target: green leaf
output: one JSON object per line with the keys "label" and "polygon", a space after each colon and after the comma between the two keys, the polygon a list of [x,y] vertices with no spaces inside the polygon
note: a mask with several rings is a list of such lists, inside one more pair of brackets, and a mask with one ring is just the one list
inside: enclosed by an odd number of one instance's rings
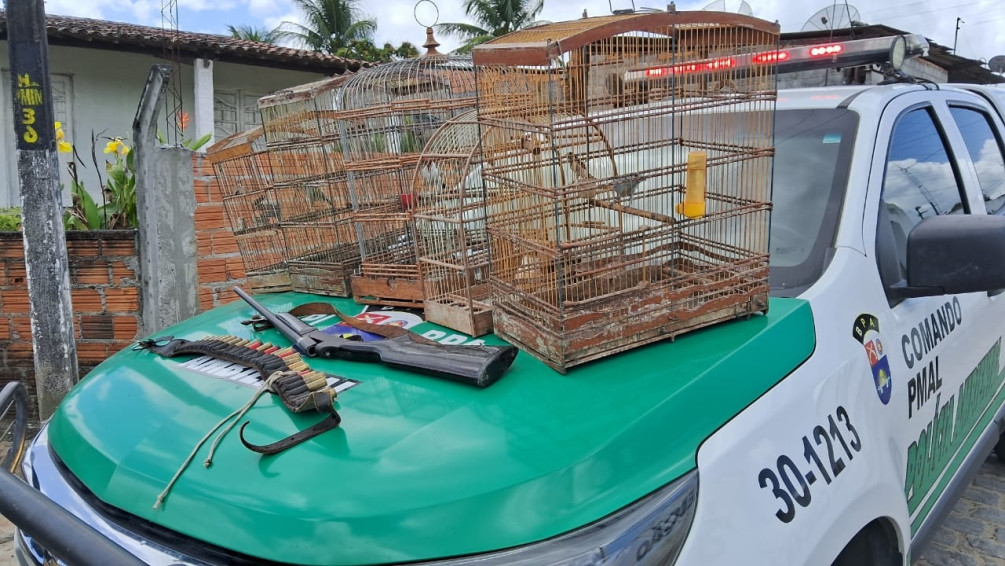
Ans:
{"label": "green leaf", "polygon": [[9,208],[0,208],[0,231],[16,231],[20,229],[21,223],[21,212],[19,207],[11,207]]}
{"label": "green leaf", "polygon": [[71,192],[73,203],[71,210],[71,215],[75,217],[80,225],[75,229],[82,229],[86,230],[95,229],[100,229],[102,226],[102,218],[101,211],[82,183],[71,181]]}
{"label": "green leaf", "polygon": [[211,133],[206,134],[203,136],[194,140],[190,140],[188,148],[193,151],[196,151],[204,145],[211,139],[213,134]]}

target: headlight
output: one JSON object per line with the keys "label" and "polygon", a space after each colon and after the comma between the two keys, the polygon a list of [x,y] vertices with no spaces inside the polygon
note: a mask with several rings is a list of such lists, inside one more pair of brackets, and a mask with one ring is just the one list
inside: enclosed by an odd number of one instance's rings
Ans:
{"label": "headlight", "polygon": [[450,560],[422,563],[426,566],[539,566],[543,565],[558,566],[673,565],[685,540],[694,516],[697,492],[697,470],[692,472],[638,501],[588,526],[541,542],[494,553],[465,557]]}

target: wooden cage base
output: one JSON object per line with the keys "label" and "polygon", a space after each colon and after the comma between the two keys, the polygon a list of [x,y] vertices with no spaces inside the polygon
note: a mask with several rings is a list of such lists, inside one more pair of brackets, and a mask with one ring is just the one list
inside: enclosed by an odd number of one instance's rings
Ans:
{"label": "wooden cage base", "polygon": [[248,273],[246,277],[247,279],[247,285],[254,293],[268,293],[289,291],[293,289],[290,274],[285,269],[282,271],[278,271],[267,273]]}
{"label": "wooden cage base", "polygon": [[350,279],[351,290],[354,301],[360,304],[395,306],[409,308],[423,308],[423,289],[420,279],[413,278],[361,275],[352,275]]}
{"label": "wooden cage base", "polygon": [[533,319],[525,313],[497,303],[493,305],[493,321],[495,334],[537,358],[564,375],[572,367],[650,343],[674,337],[682,333],[718,323],[767,311],[768,300],[767,285],[754,285],[747,293],[735,293],[707,301],[701,307],[691,311],[662,312],[660,316],[633,313],[630,306],[603,314],[599,319],[609,321],[606,325],[586,324],[575,330],[548,327],[542,321]]}
{"label": "wooden cage base", "polygon": [[349,282],[352,267],[335,264],[322,264],[314,262],[304,262],[290,261],[289,266],[289,274],[293,290],[308,293],[313,293],[331,296],[348,297],[351,293]]}
{"label": "wooden cage base", "polygon": [[493,327],[491,306],[485,302],[473,301],[474,308],[469,310],[467,301],[462,297],[456,297],[455,301],[451,301],[451,296],[446,296],[437,301],[426,301],[424,307],[426,320],[466,334],[472,337],[477,337],[485,335],[491,332]]}

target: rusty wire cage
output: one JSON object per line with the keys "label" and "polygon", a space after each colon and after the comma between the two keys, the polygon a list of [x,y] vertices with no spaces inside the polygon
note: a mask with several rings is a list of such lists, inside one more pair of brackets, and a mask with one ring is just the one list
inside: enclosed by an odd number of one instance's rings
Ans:
{"label": "rusty wire cage", "polygon": [[418,261],[423,289],[426,320],[475,336],[486,334],[491,331],[491,322],[489,273],[490,269],[488,239],[485,223],[485,195],[481,175],[480,130],[474,110],[451,119],[438,130],[428,142],[418,163],[412,186],[416,194],[414,213]]}
{"label": "rusty wire cage", "polygon": [[294,290],[346,297],[350,294],[349,277],[359,266],[360,254],[352,224],[351,211],[352,207],[342,155],[343,151],[338,135],[338,112],[334,105],[334,93],[349,80],[349,76],[338,76],[280,91],[259,100],[274,186],[275,204],[270,210],[276,217],[281,228],[291,283]]}
{"label": "rusty wire cage", "polygon": [[353,212],[352,217],[361,256],[361,266],[351,280],[353,296],[359,303],[421,307],[423,299],[416,249],[413,217],[416,195],[411,183],[424,146],[444,123],[459,114],[473,108],[476,100],[474,71],[470,58],[428,55],[391,63],[359,71],[338,91],[335,104],[340,110],[338,139],[342,151]]}
{"label": "rusty wire cage", "polygon": [[575,365],[716,322],[766,310],[773,108],[776,95],[772,55],[777,49],[777,25],[740,15],[699,12],[665,12],[590,18],[535,27],[475,47],[487,220],[491,253],[492,312],[495,332],[563,372]]}
{"label": "rusty wire cage", "polygon": [[262,290],[288,290],[290,285],[282,234],[277,216],[269,212],[275,209],[276,198],[272,180],[271,168],[265,148],[264,130],[259,127],[230,135],[216,143],[207,150],[207,157],[214,169],[218,182],[225,210],[238,246],[251,288]]}

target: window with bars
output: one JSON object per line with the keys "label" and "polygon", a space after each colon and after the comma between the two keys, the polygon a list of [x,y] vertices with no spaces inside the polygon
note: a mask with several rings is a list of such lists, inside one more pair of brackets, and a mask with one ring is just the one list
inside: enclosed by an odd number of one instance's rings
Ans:
{"label": "window with bars", "polygon": [[257,101],[265,94],[255,93],[239,90],[214,90],[214,111],[215,139],[219,140],[231,134],[249,129],[262,124],[261,116],[259,111]]}

